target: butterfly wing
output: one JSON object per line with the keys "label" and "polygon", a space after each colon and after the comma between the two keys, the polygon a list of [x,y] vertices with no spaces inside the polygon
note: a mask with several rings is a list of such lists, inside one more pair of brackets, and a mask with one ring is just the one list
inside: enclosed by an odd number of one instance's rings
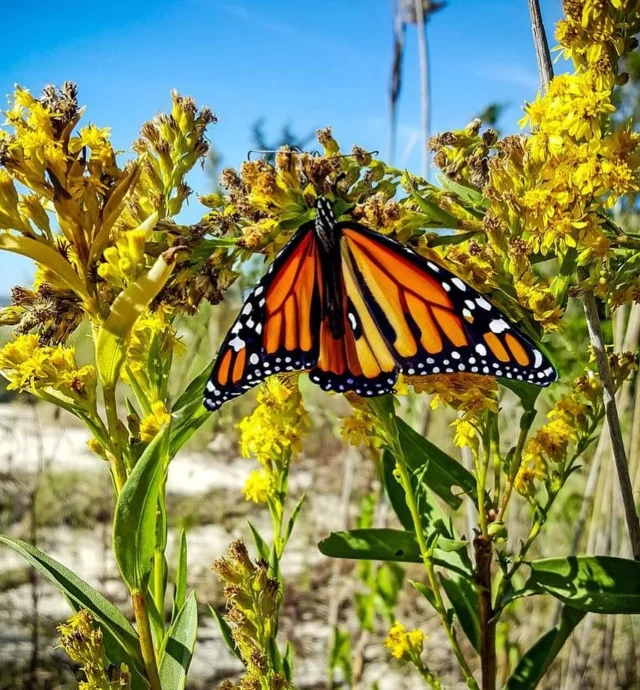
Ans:
{"label": "butterfly wing", "polygon": [[382,335],[389,354],[397,363],[401,372],[408,375],[421,375],[466,372],[504,377],[546,386],[556,380],[557,374],[550,362],[530,340],[510,324],[509,319],[478,292],[448,271],[389,238],[354,223],[339,223],[342,234],[344,260],[362,297],[361,304],[353,302],[357,318],[350,320],[355,329],[365,320],[372,319]]}
{"label": "butterfly wing", "polygon": [[227,401],[240,395],[261,382],[271,374],[288,371],[311,369],[318,362],[319,344],[318,334],[321,309],[322,281],[317,244],[311,224],[305,224],[295,234],[272,263],[265,275],[247,297],[240,313],[226,337],[220,349],[204,394],[204,405],[210,410],[216,410]]}

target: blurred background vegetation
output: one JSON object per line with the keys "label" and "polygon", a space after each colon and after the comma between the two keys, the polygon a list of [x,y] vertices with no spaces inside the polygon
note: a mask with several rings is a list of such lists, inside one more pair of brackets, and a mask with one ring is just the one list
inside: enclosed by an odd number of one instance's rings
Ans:
{"label": "blurred background vegetation", "polygon": [[[440,673],[447,687],[461,687],[436,620],[430,621],[418,593],[399,587],[403,575],[388,566],[355,565],[323,558],[314,545],[332,530],[371,524],[393,526],[394,519],[384,505],[370,499],[380,492],[375,448],[357,452],[340,442],[339,417],[349,412],[345,402],[302,383],[314,427],[291,477],[293,498],[314,487],[283,565],[288,586],[282,627],[296,647],[300,688],[414,688],[419,682],[391,664],[382,645],[395,605],[397,618],[420,625],[432,636],[426,645],[431,667]],[[337,2],[324,4],[327,17],[334,12],[348,26],[335,27],[339,38],[362,33],[357,19],[370,26],[369,6],[378,25],[366,43],[387,69],[375,71],[376,107],[383,115],[375,128],[362,124],[365,143],[418,172],[427,165],[424,143],[446,116],[458,126],[476,115],[503,132],[516,130],[514,114],[524,88],[532,98],[536,79],[533,47],[522,44],[516,59],[499,67],[482,53],[488,42],[512,41],[509,24],[519,13],[528,31],[526,2],[424,2],[419,18],[413,2],[375,0],[341,14]],[[107,466],[100,467],[85,446],[86,432],[69,417],[10,394],[0,385],[0,530],[30,541],[79,573],[124,607],[127,595],[119,584],[110,549],[110,527],[113,508]],[[241,490],[252,463],[239,457],[235,425],[254,406],[251,393],[214,415],[171,466],[169,485],[170,538],[175,542],[178,527],[189,530],[190,583],[197,588],[202,621],[190,688],[212,688],[222,679],[239,671],[238,662],[226,651],[207,606],[223,607],[222,592],[209,566],[233,537],[248,536],[247,519],[268,530],[267,510],[244,501]],[[3,551],[0,566],[0,690],[75,689],[77,672],[55,646],[55,625],[67,615],[64,602],[15,556]],[[277,83],[288,80],[288,64],[273,65],[275,77],[266,100],[255,101],[250,95],[253,82],[244,83],[245,107],[256,120],[244,121],[246,148],[313,147],[313,131],[342,106],[331,90],[337,80],[358,100],[360,73],[350,65],[348,49],[338,44],[324,83],[301,84],[297,103],[288,94],[290,119],[282,119]],[[575,474],[573,485],[553,514],[549,538],[541,542],[539,556],[576,551],[618,554],[623,531],[607,443],[593,449],[588,471]],[[590,614],[545,681],[545,688],[639,688],[639,617],[603,618]],[[186,350],[176,370],[176,391],[210,359],[238,310],[244,290],[255,282],[262,266],[249,264],[223,304],[203,307],[197,317],[183,321],[180,331]],[[516,658],[558,613],[532,598],[513,608],[498,632],[503,659]],[[242,6],[221,2],[217,17],[221,26],[235,17],[244,27],[257,24],[286,51],[288,25],[276,20],[291,2]],[[454,41],[461,13],[465,15],[464,40],[497,85],[483,102],[465,95],[475,71],[465,60],[439,59],[440,32]],[[580,309],[567,316],[556,353],[568,380],[582,371],[589,357]],[[405,417],[456,458],[460,450],[451,447],[447,413],[432,414],[424,396],[405,399]],[[640,52],[627,58],[628,83],[617,90],[617,122],[640,121]],[[630,454],[635,491],[640,490],[640,398],[637,387],[628,391],[623,424],[631,431]],[[197,191],[206,193],[216,186],[222,163],[238,164],[238,149],[215,141]],[[640,334],[640,314],[619,313],[612,326],[614,341],[637,351]],[[306,24],[301,31],[318,48],[316,58],[322,61],[331,49],[318,40],[331,34],[337,21],[329,20],[323,25]],[[639,227],[636,203],[616,210],[618,224],[630,229]],[[447,92],[442,107],[433,83],[455,82],[456,103]],[[210,67],[213,75],[222,70],[233,80],[235,54]],[[257,62],[265,58],[236,32],[238,48]],[[467,29],[475,23],[483,27],[489,15],[492,34],[475,40]],[[560,12],[560,2],[552,0],[542,5],[550,26]],[[514,544],[524,535],[514,513],[507,530]],[[508,635],[508,628],[526,620],[526,639]],[[176,48],[200,63],[196,38],[191,45]],[[185,11],[168,3],[164,10],[179,23]],[[209,99],[225,119],[225,101],[212,92]],[[146,65],[129,68],[135,81],[145,80]],[[358,116],[343,112],[336,119],[352,118],[352,132],[358,132]],[[81,363],[84,337],[81,330],[75,338]],[[334,111],[314,104],[334,97]],[[181,89],[189,90],[189,80],[172,75]],[[508,416],[513,401],[507,394],[501,402]],[[83,59],[74,46],[71,70]],[[343,634],[334,644],[333,633],[338,621]],[[507,3],[512,6],[504,23],[499,22]],[[2,85],[21,76],[3,75]],[[20,270],[8,266],[6,280]],[[194,199],[190,213],[201,213]],[[387,36],[379,46],[372,37]],[[504,86],[518,81],[518,90]],[[26,83],[36,91],[42,84]]]}

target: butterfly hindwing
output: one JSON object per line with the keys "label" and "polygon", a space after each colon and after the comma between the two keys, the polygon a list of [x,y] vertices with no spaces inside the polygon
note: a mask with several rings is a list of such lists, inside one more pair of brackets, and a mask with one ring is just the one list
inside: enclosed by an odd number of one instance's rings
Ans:
{"label": "butterfly hindwing", "polygon": [[321,310],[321,275],[316,240],[310,225],[304,225],[285,246],[273,262],[265,275],[247,297],[240,313],[221,346],[205,392],[204,404],[210,410],[216,410],[227,401],[240,395],[261,382],[268,376],[275,373],[312,368],[317,363],[319,348],[319,317]]}
{"label": "butterfly hindwing", "polygon": [[521,333],[511,326],[508,318],[473,288],[445,269],[392,240],[357,224],[345,222],[339,224],[364,304],[356,307],[361,320],[371,317],[383,336],[390,354],[397,363],[401,372],[407,375],[447,374],[465,372],[505,377],[546,386],[556,379],[556,372],[545,356]]}

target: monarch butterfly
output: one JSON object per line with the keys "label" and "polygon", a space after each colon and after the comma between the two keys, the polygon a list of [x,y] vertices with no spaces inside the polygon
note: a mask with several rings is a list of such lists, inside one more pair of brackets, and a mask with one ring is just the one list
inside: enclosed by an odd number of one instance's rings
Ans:
{"label": "monarch butterfly", "polygon": [[241,311],[222,344],[204,394],[204,406],[212,411],[276,373],[292,371],[309,371],[310,379],[324,390],[374,396],[392,392],[400,373],[411,376],[465,372],[503,377],[547,386],[558,378],[555,370],[544,354],[481,294],[445,269],[397,242],[352,221],[337,222],[329,201],[321,196],[316,203],[316,219],[301,226],[278,255],[246,300]]}

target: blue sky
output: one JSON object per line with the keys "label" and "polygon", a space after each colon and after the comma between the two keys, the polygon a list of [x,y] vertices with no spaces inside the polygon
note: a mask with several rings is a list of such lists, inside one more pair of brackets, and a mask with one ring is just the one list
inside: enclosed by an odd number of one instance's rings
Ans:
{"label": "blue sky", "polygon": [[[174,88],[213,108],[221,121],[210,129],[210,139],[223,158],[223,165],[238,166],[252,146],[251,125],[264,116],[268,133],[277,135],[282,125],[289,122],[296,132],[305,133],[330,124],[344,149],[355,143],[384,153],[387,145],[387,99],[392,41],[389,0],[183,0],[179,2],[112,0],[104,4],[69,0],[62,5],[35,0],[3,7],[3,49],[0,53],[0,93],[9,94],[16,82],[36,93],[46,84],[72,80],[78,83],[81,103],[87,106],[85,120],[111,127],[114,145],[127,153],[142,123],[156,112],[170,106],[169,91]],[[447,7],[433,16],[428,26],[432,88],[432,132],[461,127],[492,102],[508,104],[500,124],[503,131],[515,131],[523,102],[534,97],[538,79],[526,0],[449,0]],[[421,156],[418,136],[420,95],[415,28],[409,30],[401,101],[396,164],[419,171]],[[29,281],[30,263],[0,252],[0,295],[6,294],[11,285]],[[541,6],[552,44],[553,26],[561,14],[560,0],[542,0]],[[205,193],[212,183],[202,171],[195,171],[189,182],[196,192]],[[194,197],[184,215],[186,221],[198,219],[202,211]]]}

